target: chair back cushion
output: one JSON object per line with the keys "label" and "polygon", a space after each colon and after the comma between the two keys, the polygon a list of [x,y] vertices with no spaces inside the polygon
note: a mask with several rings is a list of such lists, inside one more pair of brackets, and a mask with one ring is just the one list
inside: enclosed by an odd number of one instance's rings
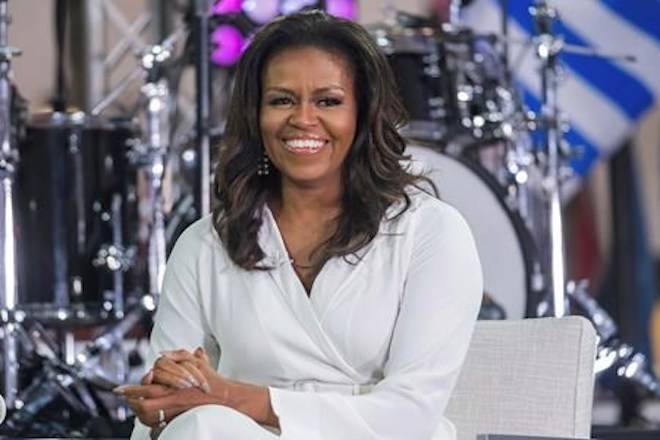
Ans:
{"label": "chair back cushion", "polygon": [[457,440],[474,440],[477,434],[485,433],[548,436],[576,438],[589,438],[590,434],[594,381],[594,363],[597,339],[595,331],[590,322],[581,317],[571,316],[562,318],[549,318],[478,322],[464,365],[445,414],[457,427]]}

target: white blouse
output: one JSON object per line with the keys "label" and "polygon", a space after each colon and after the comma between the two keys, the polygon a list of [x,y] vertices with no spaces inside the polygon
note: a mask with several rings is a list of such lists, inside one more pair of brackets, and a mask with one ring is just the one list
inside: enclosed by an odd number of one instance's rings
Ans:
{"label": "white blouse", "polygon": [[[383,220],[378,236],[361,252],[361,260],[337,258],[330,259],[318,274],[309,297],[289,261],[280,232],[269,209],[265,208],[258,242],[266,255],[264,262],[275,268],[268,271],[247,271],[233,264],[215,233],[210,215],[196,222],[183,233],[170,256],[151,338],[150,365],[160,351],[182,348],[191,350],[201,345],[218,360],[217,372],[229,378],[269,387],[272,406],[279,419],[282,439],[299,440],[339,439],[418,440],[455,438],[453,426],[443,415],[468,347],[482,296],[482,274],[474,242],[466,222],[454,208],[424,193],[414,192],[410,208],[395,221]],[[388,209],[388,218],[402,208],[400,204]]]}

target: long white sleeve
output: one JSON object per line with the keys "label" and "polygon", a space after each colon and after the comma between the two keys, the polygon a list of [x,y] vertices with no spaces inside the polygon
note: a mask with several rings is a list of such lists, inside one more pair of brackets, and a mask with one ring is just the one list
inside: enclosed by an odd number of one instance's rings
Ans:
{"label": "long white sleeve", "polygon": [[434,203],[416,218],[412,253],[399,312],[395,325],[384,371],[384,378],[370,393],[354,396],[331,393],[310,393],[270,387],[272,405],[279,418],[283,440],[314,440],[329,439],[430,440],[440,425],[446,424],[443,414],[467,350],[476,319],[482,295],[482,278],[479,260],[472,236],[466,223],[456,210],[445,204]]}
{"label": "long white sleeve", "polygon": [[[166,350],[185,349],[191,351],[199,346],[203,346],[207,352],[217,359],[218,349],[212,338],[202,310],[199,291],[198,260],[205,253],[201,247],[204,225],[198,223],[184,231],[174,247],[168,260],[164,278],[162,291],[154,319],[154,325],[150,339],[150,345],[146,361],[147,368],[151,367],[161,352]],[[131,440],[149,440],[149,428],[143,425],[136,419],[134,431],[131,436]]]}

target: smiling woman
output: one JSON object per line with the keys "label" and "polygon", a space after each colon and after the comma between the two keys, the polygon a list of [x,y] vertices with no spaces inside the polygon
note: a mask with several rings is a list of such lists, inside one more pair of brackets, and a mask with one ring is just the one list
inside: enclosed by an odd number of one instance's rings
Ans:
{"label": "smiling woman", "polygon": [[215,176],[217,207],[212,216],[199,220],[183,233],[170,256],[151,338],[151,368],[140,385],[120,387],[138,418],[132,439],[143,440],[158,433],[163,439],[276,439],[305,440],[338,439],[410,440],[453,439],[456,432],[443,413],[465,355],[478,312],[482,289],[480,266],[472,235],[457,211],[421,189],[426,179],[411,173],[405,164],[404,143],[396,128],[404,119],[388,63],[362,27],[320,12],[305,12],[277,20],[260,30],[238,65],[227,127]]}
{"label": "smiling woman", "polygon": [[303,47],[284,51],[274,56],[267,65],[262,78],[263,94],[260,110],[260,121],[262,138],[267,156],[281,175],[281,184],[284,192],[290,186],[318,187],[329,198],[341,199],[341,177],[342,165],[354,140],[357,123],[357,104],[354,91],[353,69],[349,61],[340,54],[312,47]]}

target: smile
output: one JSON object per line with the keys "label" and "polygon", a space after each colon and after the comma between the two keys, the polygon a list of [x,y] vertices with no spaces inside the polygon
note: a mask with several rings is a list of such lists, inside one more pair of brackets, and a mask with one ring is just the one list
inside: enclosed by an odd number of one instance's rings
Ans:
{"label": "smile", "polygon": [[295,154],[314,154],[320,151],[325,145],[328,141],[317,139],[310,139],[307,138],[303,139],[292,139],[284,140],[284,145],[287,150]]}

